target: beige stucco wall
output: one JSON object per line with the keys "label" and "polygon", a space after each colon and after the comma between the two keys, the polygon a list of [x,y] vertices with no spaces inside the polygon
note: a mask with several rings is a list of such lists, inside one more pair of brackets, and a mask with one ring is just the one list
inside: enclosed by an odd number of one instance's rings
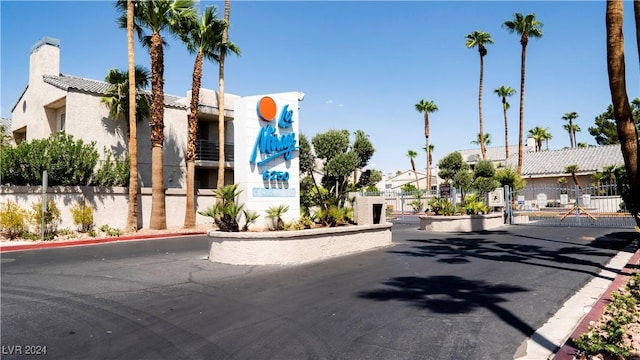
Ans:
{"label": "beige stucco wall", "polygon": [[374,225],[365,225],[292,231],[227,233],[213,230],[208,232],[211,239],[209,261],[238,265],[263,265],[272,264],[285,265],[306,263],[337,256],[349,254],[383,247],[392,245],[391,223]]}
{"label": "beige stucco wall", "polygon": [[[128,206],[128,193],[126,188],[70,187],[48,187],[47,198],[53,200],[60,211],[62,221],[58,228],[66,228],[75,229],[71,212],[71,208],[80,202],[85,196],[87,203],[94,207],[94,222],[97,227],[106,224],[114,228],[125,229]],[[0,204],[10,201],[15,202],[23,209],[31,211],[33,204],[41,201],[41,186],[0,186]],[[166,218],[168,227],[182,227],[184,222],[185,206],[185,192],[180,189],[169,189],[166,193]],[[139,218],[142,227],[148,228],[151,206],[151,188],[143,188],[140,195]],[[199,190],[196,196],[196,205],[197,211],[205,210],[215,203],[215,197],[211,190]],[[196,213],[196,224],[212,224],[212,219]]]}

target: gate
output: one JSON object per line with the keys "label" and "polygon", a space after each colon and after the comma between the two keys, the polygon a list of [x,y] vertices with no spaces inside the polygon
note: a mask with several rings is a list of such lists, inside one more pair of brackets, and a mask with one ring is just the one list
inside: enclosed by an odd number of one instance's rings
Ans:
{"label": "gate", "polygon": [[634,219],[625,208],[616,184],[607,184],[580,188],[576,186],[571,188],[565,186],[533,187],[514,191],[510,191],[509,187],[505,187],[506,214],[507,222],[516,225],[565,226],[598,227],[633,228],[636,224]]}

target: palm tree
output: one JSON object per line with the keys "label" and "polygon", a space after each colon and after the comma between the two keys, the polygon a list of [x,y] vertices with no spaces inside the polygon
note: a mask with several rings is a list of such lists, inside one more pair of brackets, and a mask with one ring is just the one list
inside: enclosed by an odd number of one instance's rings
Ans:
{"label": "palm tree", "polygon": [[539,126],[536,126],[528,131],[528,132],[534,140],[535,142],[535,150],[536,152],[541,151],[542,145],[542,141],[546,140],[545,139],[545,134],[548,134],[547,129],[543,128]]}
{"label": "palm tree", "polygon": [[[149,71],[143,67],[134,65],[134,71],[123,72],[117,69],[110,69],[104,80],[108,83],[105,97],[101,98],[101,102],[109,108],[109,117],[116,120],[123,118],[126,122],[130,166],[128,208],[126,230],[133,232],[138,230],[137,208],[138,198],[138,175],[137,152],[137,122],[150,116],[150,106],[149,97],[141,91],[149,86]],[[129,87],[132,79],[136,86]],[[128,101],[134,97],[137,101]]]}
{"label": "palm tree", "polygon": [[570,165],[565,168],[565,172],[571,174],[575,184],[577,185],[579,189],[583,189],[582,188],[577,176],[577,173],[579,169],[578,165],[574,164],[572,165]]}
{"label": "palm tree", "polygon": [[487,50],[484,44],[493,44],[493,40],[488,32],[478,31],[474,31],[466,36],[466,41],[465,46],[468,48],[473,48],[477,46],[478,48],[480,59],[480,67],[479,90],[478,100],[479,116],[480,145],[481,149],[482,158],[486,159],[486,148],[485,143],[482,137],[484,136],[482,108],[483,73],[484,69],[483,57],[487,55]]}
{"label": "palm tree", "polygon": [[524,100],[525,78],[526,48],[528,43],[529,37],[539,38],[542,37],[542,32],[541,28],[544,24],[535,18],[535,14],[529,14],[524,16],[520,13],[514,13],[514,19],[506,21],[503,25],[510,33],[516,33],[520,35],[520,43],[522,47],[521,56],[521,71],[520,94],[519,127],[518,161],[517,170],[518,175],[522,175],[523,142],[524,120]]}
{"label": "palm tree", "polygon": [[410,160],[412,169],[414,173],[416,180],[416,187],[419,191],[419,187],[418,174],[417,174],[414,160],[418,155],[417,151],[409,150],[408,151],[406,155]]}
{"label": "palm tree", "polygon": [[480,132],[479,134],[478,132],[477,139],[470,142],[472,144],[478,145],[482,143],[484,143],[485,146],[487,146],[491,144],[491,134],[487,133],[484,134],[484,136],[481,136]]}
{"label": "palm tree", "polygon": [[494,90],[494,93],[500,97],[502,101],[503,106],[503,110],[505,130],[505,158],[506,160],[509,156],[508,133],[508,126],[507,111],[511,105],[506,101],[506,98],[511,96],[515,94],[516,90],[512,88],[507,86],[501,85],[500,87]]}
{"label": "palm tree", "polygon": [[217,62],[219,59],[217,53],[223,31],[226,26],[225,22],[217,17],[215,7],[207,6],[198,22],[191,24],[185,24],[186,28],[180,35],[190,53],[196,55],[193,68],[190,107],[190,112],[188,116],[188,137],[186,157],[187,172],[186,177],[186,199],[184,228],[195,228],[195,217],[196,213],[195,204],[195,166],[198,131],[198,118],[199,94],[201,86],[203,59]]}
{"label": "palm tree", "polygon": [[221,41],[218,47],[219,53],[218,57],[219,71],[218,112],[218,133],[219,161],[217,186],[219,188],[223,187],[225,182],[225,153],[224,149],[225,139],[225,132],[224,111],[225,107],[224,102],[224,66],[227,53],[232,52],[239,56],[240,50],[232,43],[228,41],[228,36],[230,13],[230,0],[225,0],[224,21],[226,25],[223,32]]}
{"label": "palm tree", "polygon": [[570,138],[570,144],[571,148],[575,148],[576,144],[575,132],[577,131],[581,131],[579,127],[576,124],[574,127],[573,120],[574,120],[580,116],[575,112],[569,112],[571,113],[566,113],[562,116],[562,120],[568,121],[568,124],[564,125],[563,128],[568,131]]}
{"label": "palm tree", "polygon": [[[640,146],[631,108],[626,90],[623,27],[623,0],[608,0],[606,10],[607,50],[607,61],[609,84],[617,130],[629,185],[629,193],[625,200],[626,206],[634,216],[636,223],[640,227],[640,205],[638,199],[640,199],[640,175],[638,171],[638,164],[640,157]],[[636,19],[636,29],[640,28],[637,21],[640,16],[640,4],[634,0],[634,7]]]}
{"label": "palm tree", "polygon": [[[422,148],[427,154],[428,162],[429,164],[433,164],[432,158],[432,154],[434,149],[434,145],[430,143],[428,149],[426,146]],[[431,188],[427,189],[428,194],[431,194]],[[426,181],[429,183],[430,183],[430,181]],[[429,174],[429,172],[426,173]]]}
{"label": "palm tree", "polygon": [[[142,44],[149,49],[151,61],[151,94],[152,98],[151,115],[152,173],[152,197],[150,229],[166,229],[166,214],[163,165],[164,123],[164,41],[162,33],[167,32],[178,33],[185,23],[195,22],[197,17],[193,0],[150,0],[134,2],[134,27]],[[119,20],[122,28],[126,27],[126,18],[127,0],[117,0],[116,7],[122,14]],[[151,31],[151,35],[144,34],[143,27]]]}
{"label": "palm tree", "polygon": [[[138,181],[137,137],[137,124],[136,109],[137,105],[135,101],[129,103],[129,119],[128,123],[129,129],[129,135],[128,147],[130,162],[130,171],[128,193],[129,193],[127,219],[126,227],[127,231],[138,231],[138,225],[137,209],[138,201],[138,194],[139,190]],[[135,60],[134,45],[134,7],[133,0],[127,0],[127,37],[128,59],[128,84],[136,84]],[[129,98],[135,98],[136,94],[136,88],[129,86]],[[148,83],[148,75],[146,78]],[[146,115],[148,118],[148,110]]]}
{"label": "palm tree", "polygon": [[[430,136],[429,127],[429,119],[428,114],[437,111],[438,109],[437,105],[432,101],[426,101],[422,99],[415,105],[415,109],[420,113],[424,113],[424,127],[425,137],[426,143],[425,148],[429,149],[429,134]],[[427,157],[427,167],[426,171],[427,175],[427,189],[431,190],[431,172],[430,165],[431,163],[429,157]]]}
{"label": "palm tree", "polygon": [[114,120],[125,120],[127,130],[128,138],[134,135],[131,129],[130,106],[130,90],[133,89],[133,96],[137,99],[133,103],[137,110],[134,123],[134,126],[145,118],[148,118],[150,113],[150,104],[148,95],[142,93],[142,90],[148,88],[150,75],[148,70],[142,66],[136,65],[134,69],[135,87],[129,87],[130,74],[129,71],[122,71],[118,69],[110,69],[105,77],[105,82],[109,84],[106,89],[106,95],[100,99],[101,103],[109,109],[109,117]]}
{"label": "palm tree", "polygon": [[545,128],[543,133],[542,136],[542,140],[544,140],[546,144],[546,150],[549,150],[549,146],[548,142],[551,138],[552,140],[552,135],[548,130],[548,128]]}

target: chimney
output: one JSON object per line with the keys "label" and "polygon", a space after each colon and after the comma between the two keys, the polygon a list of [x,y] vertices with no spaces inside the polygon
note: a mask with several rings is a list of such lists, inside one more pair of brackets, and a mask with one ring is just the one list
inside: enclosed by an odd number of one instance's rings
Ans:
{"label": "chimney", "polygon": [[527,136],[526,142],[525,145],[527,147],[527,151],[532,151],[532,149],[535,149],[535,141],[532,136]]}
{"label": "chimney", "polygon": [[57,39],[48,37],[44,37],[32,47],[30,55],[29,84],[36,84],[42,82],[42,75],[59,75],[60,71],[60,41]]}

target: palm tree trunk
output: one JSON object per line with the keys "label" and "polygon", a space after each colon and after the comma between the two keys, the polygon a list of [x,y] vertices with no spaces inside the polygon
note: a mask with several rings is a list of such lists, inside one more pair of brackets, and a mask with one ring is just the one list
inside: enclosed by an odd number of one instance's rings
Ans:
{"label": "palm tree trunk", "polygon": [[134,38],[133,32],[134,24],[134,5],[133,0],[128,0],[127,5],[127,35],[128,57],[129,95],[128,137],[128,145],[130,164],[130,174],[128,192],[128,206],[126,230],[130,232],[134,232],[138,230],[137,212],[138,206],[138,172],[137,149],[136,98],[135,73]]}
{"label": "palm tree trunk", "polygon": [[190,113],[188,117],[188,128],[187,159],[186,200],[184,226],[186,228],[194,228],[196,224],[195,217],[196,210],[195,207],[195,168],[196,150],[198,130],[198,120],[197,116],[199,101],[199,93],[201,85],[203,53],[199,51],[196,56],[192,78],[192,87],[190,107]]}
{"label": "palm tree trunk", "polygon": [[609,83],[618,135],[624,160],[627,177],[629,181],[630,191],[629,198],[635,200],[634,204],[629,204],[629,209],[634,215],[636,223],[640,227],[640,217],[638,213],[638,199],[640,199],[640,177],[638,173],[638,160],[640,156],[640,147],[638,143],[638,134],[634,122],[626,90],[623,27],[623,0],[608,0],[606,11],[607,45],[607,59]]}
{"label": "palm tree trunk", "polygon": [[163,72],[164,68],[163,61],[163,47],[161,35],[157,33],[153,33],[151,37],[151,44],[150,48],[152,75],[152,98],[151,121],[152,166],[152,200],[150,224],[150,229],[166,229],[166,214],[164,185],[163,164],[163,147],[164,135],[163,131],[164,127],[163,119],[164,111]]}
{"label": "palm tree trunk", "polygon": [[526,44],[522,44],[521,63],[521,73],[520,96],[519,123],[519,131],[518,154],[518,160],[517,171],[518,175],[522,175],[523,155],[523,144],[524,122],[524,99],[525,77]]}
{"label": "palm tree trunk", "polygon": [[[430,136],[429,125],[428,113],[425,108],[424,116],[425,130],[425,135],[426,147],[428,153],[429,145],[429,134]],[[427,188],[427,193],[429,193],[431,188],[430,164],[429,157],[429,156],[427,156],[426,166],[427,182],[426,180]]]}
{"label": "palm tree trunk", "polygon": [[633,2],[634,6],[635,23],[636,27],[636,38],[638,54],[638,59],[640,62],[640,1],[636,0]]}
{"label": "palm tree trunk", "polygon": [[508,120],[507,116],[506,99],[507,98],[503,97],[503,113],[504,117],[505,133],[505,159],[508,159],[509,155],[508,134]]}
{"label": "palm tree trunk", "polygon": [[[219,115],[218,118],[218,141],[219,151],[217,188],[222,188],[225,183],[225,151],[224,147],[225,143],[224,96],[224,76],[225,50],[224,47],[220,53],[219,62],[219,81],[218,104]],[[228,38],[228,34],[230,11],[230,0],[225,0],[225,11],[224,18],[226,25],[222,37],[222,45],[225,46]]]}
{"label": "palm tree trunk", "polygon": [[484,135],[483,123],[482,104],[482,100],[483,78],[483,56],[481,52],[480,57],[480,69],[479,92],[478,99],[479,115],[480,143],[482,159],[486,159],[486,149]]}

